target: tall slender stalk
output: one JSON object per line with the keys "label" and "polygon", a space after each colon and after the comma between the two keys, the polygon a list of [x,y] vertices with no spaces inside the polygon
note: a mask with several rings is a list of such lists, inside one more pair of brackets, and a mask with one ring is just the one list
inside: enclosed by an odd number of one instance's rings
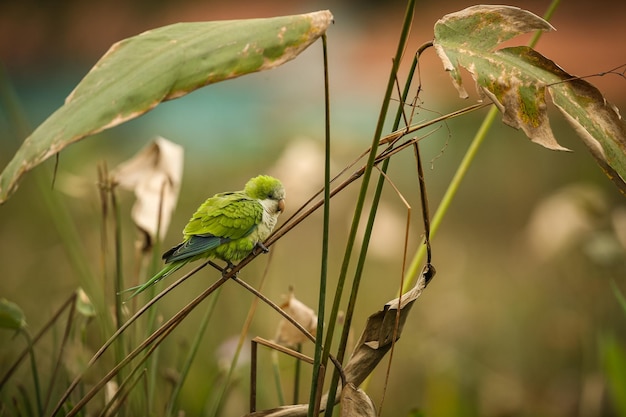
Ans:
{"label": "tall slender stalk", "polygon": [[[399,67],[406,45],[412,23],[415,5],[414,0],[409,0],[407,5],[402,29],[395,56],[392,62],[392,66],[371,147],[363,175],[362,182],[345,251],[334,299],[322,360],[322,363],[325,367],[330,350],[341,299],[352,252],[365,199],[380,140],[384,126],[384,122],[388,111]],[[325,414],[328,417],[332,415],[332,404],[335,395],[330,394]],[[336,390],[338,378],[336,370],[331,385],[331,394]],[[344,334],[349,327],[351,312],[347,313]],[[358,289],[358,284],[360,273],[355,276],[355,285]],[[345,351],[345,341],[340,347],[342,356]],[[342,341],[347,340],[347,337],[342,337]],[[351,293],[356,294],[356,290]]]}
{"label": "tall slender stalk", "polygon": [[[385,180],[385,176],[390,162],[390,158],[386,158],[383,162],[380,175],[371,205],[370,213],[364,234],[363,242],[358,260],[346,314],[346,318],[344,324],[338,349],[337,358],[341,363],[343,361],[350,331],[351,322],[356,304],[359,286],[363,271],[371,235],[375,219]],[[400,103],[392,129],[394,132],[398,129],[403,116],[403,105],[406,101],[417,65],[417,58],[414,58],[408,74],[407,79]],[[329,392],[335,392],[337,388],[339,378],[337,374],[334,374],[330,386]],[[326,409],[326,415],[330,415],[328,409],[332,409],[332,402],[334,398],[329,397]]]}
{"label": "tall slender stalk", "polygon": [[[456,171],[433,217],[431,225],[431,239],[437,231],[455,196],[479,149],[486,137],[498,114],[498,109],[492,104],[491,108],[480,126]],[[421,270],[419,267],[426,253],[426,247],[422,243],[416,253],[407,271],[407,277],[402,292],[405,292],[414,286],[416,280]],[[556,10],[561,0],[553,0],[548,9],[544,15],[544,20],[549,20]],[[544,32],[538,30],[534,35],[529,44],[530,47],[534,47],[537,43]]]}
{"label": "tall slender stalk", "polygon": [[318,305],[317,337],[315,341],[314,362],[313,366],[312,381],[308,412],[309,417],[316,416],[319,414],[319,405],[316,399],[319,398],[319,393],[322,388],[323,384],[319,385],[319,380],[320,368],[326,364],[323,354],[329,354],[323,348],[326,295],[329,236],[330,208],[330,110],[327,44],[326,34],[322,34],[322,38],[323,52],[325,104],[325,147],[324,190],[323,227],[322,253]]}
{"label": "tall slender stalk", "polygon": [[39,375],[34,350],[33,341],[30,335],[26,329],[22,328],[19,333],[23,335],[26,341],[28,348],[29,355],[34,388],[38,415],[43,415],[43,402],[41,392],[41,387],[39,379]]}

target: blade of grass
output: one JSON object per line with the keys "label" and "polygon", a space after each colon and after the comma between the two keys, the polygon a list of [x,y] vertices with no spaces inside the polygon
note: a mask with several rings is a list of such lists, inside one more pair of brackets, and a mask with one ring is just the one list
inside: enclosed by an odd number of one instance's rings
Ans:
{"label": "blade of grass", "polygon": [[180,392],[186,380],[192,365],[200,346],[200,344],[208,326],[208,324],[215,310],[219,296],[223,287],[219,287],[216,291],[209,304],[202,319],[198,330],[191,345],[190,351],[186,358],[177,382],[173,389],[165,415],[168,416],[174,416]]}
{"label": "blade of grass", "polygon": [[26,340],[30,361],[32,377],[33,377],[33,384],[35,392],[35,396],[37,409],[37,414],[42,416],[43,412],[43,402],[41,394],[41,389],[38,370],[36,360],[35,353],[33,345],[33,340],[28,331],[24,328],[19,329],[19,333],[23,335]]}
{"label": "blade of grass", "polygon": [[[164,180],[161,185],[158,211],[156,235],[154,241],[149,271],[150,275],[147,279],[157,273],[160,267],[159,262],[161,259],[160,255],[161,232],[161,224],[163,207],[164,195],[166,187],[166,183]],[[150,359],[150,364],[147,377],[147,397],[148,407],[151,412],[155,412],[153,408],[156,403],[155,398],[155,394],[157,387],[159,355],[161,350],[157,348]],[[147,328],[147,332],[146,336],[156,329],[157,313],[157,309],[155,308],[148,313]],[[154,298],[156,291],[155,285],[147,291],[147,297]],[[119,301],[122,298],[118,297]]]}
{"label": "blade of grass", "polygon": [[48,386],[48,390],[44,404],[43,410],[45,414],[52,398],[52,393],[56,385],[55,382],[61,368],[62,362],[65,357],[65,349],[71,333],[74,322],[75,312],[75,307],[77,298],[77,294],[75,292],[61,308],[61,312],[67,304],[68,308],[68,315],[63,335],[61,340],[53,370],[52,370]]}
{"label": "blade of grass", "polygon": [[[115,294],[119,294],[124,288],[124,284],[122,262],[122,230],[121,211],[118,203],[114,184],[110,182],[109,193],[114,219],[114,234],[115,256],[115,275],[114,286]],[[114,351],[116,363],[119,363],[125,355],[126,338],[123,332],[116,340]],[[115,296],[115,329],[120,328],[123,324],[124,317],[120,297]],[[124,379],[124,375],[121,371],[117,376],[117,383],[120,387]]]}
{"label": "blade of grass", "polygon": [[[473,140],[465,154],[432,219],[430,233],[431,239],[435,235],[457,192],[461,183],[473,161],[490,128],[498,114],[497,108],[492,105],[491,109],[481,125]],[[420,265],[426,253],[427,246],[422,243],[419,247],[407,271],[407,278],[401,292],[406,292],[415,285],[415,280],[419,275],[420,270]]]}
{"label": "blade of grass", "polygon": [[[299,401],[300,380],[301,368],[301,364],[300,360],[295,360],[294,379],[293,396],[292,403],[296,405]],[[295,347],[296,352],[301,353],[302,349],[302,344],[300,343]]]}

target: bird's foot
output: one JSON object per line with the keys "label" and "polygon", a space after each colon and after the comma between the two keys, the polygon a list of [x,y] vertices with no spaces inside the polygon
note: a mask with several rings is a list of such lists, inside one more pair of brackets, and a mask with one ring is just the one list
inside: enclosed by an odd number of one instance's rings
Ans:
{"label": "bird's foot", "polygon": [[[228,274],[235,266],[234,264],[229,261],[228,261],[226,266],[223,268],[222,272],[222,276],[224,276]],[[237,277],[239,272],[236,272],[233,276],[233,277]]]}
{"label": "bird's foot", "polygon": [[269,252],[269,248],[268,248],[261,242],[257,242],[253,250],[254,254],[256,255],[262,252],[263,253],[267,253]]}

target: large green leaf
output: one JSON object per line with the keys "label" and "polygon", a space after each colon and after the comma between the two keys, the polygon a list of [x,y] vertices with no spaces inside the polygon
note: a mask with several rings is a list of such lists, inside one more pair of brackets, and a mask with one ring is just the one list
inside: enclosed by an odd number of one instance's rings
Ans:
{"label": "large green leaf", "polygon": [[332,21],[332,14],[326,10],[307,14],[263,19],[181,23],[154,29],[116,43],[96,64],[68,97],[63,105],[37,128],[26,140],[0,176],[0,205],[16,190],[19,179],[23,174],[70,144],[87,136],[117,125],[147,112],[163,101],[177,98],[203,86],[258,71],[274,68],[294,58],[325,32]]}
{"label": "large green leaf", "polygon": [[436,23],[434,47],[462,97],[467,97],[460,74],[460,67],[464,67],[472,74],[480,93],[489,97],[503,113],[503,121],[512,127],[521,128],[532,141],[551,149],[564,150],[555,139],[549,124],[546,101],[546,90],[550,93],[553,102],[579,134],[601,167],[615,183],[622,193],[626,194],[626,128],[616,108],[606,101],[600,92],[588,82],[567,73],[553,62],[532,49],[524,46],[495,49],[500,43],[517,35],[537,30],[551,30],[552,26],[541,18],[527,11],[508,6],[475,6],[445,16]]}

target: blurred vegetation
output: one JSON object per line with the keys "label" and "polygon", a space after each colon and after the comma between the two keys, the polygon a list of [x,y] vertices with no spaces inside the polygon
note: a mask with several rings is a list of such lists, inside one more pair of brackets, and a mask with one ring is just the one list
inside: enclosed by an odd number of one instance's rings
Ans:
{"label": "blurred vegetation", "polygon": [[[529,142],[521,133],[498,123],[489,134],[432,246],[438,275],[415,306],[395,353],[384,406],[386,415],[406,415],[417,408],[427,416],[612,416],[626,413],[611,397],[625,388],[611,388],[609,381],[623,385],[625,370],[613,377],[626,352],[626,317],[615,290],[626,293],[626,204],[564,121],[558,117],[551,119],[556,136],[572,153],[553,153]],[[322,164],[305,171],[304,162],[317,155],[300,156],[300,162],[277,164],[287,150],[299,143],[310,143],[322,153],[323,123],[321,53],[314,47],[293,63],[267,73],[256,74],[217,85],[164,105],[143,117],[66,149],[60,156],[58,174],[49,196],[66,208],[80,238],[81,250],[95,277],[102,273],[100,246],[101,219],[96,166],[104,160],[111,168],[159,134],[186,147],[186,164],[178,208],[163,246],[177,243],[190,213],[211,193],[240,188],[245,180],[261,172],[283,174],[288,194],[288,211],[298,207],[323,180]],[[20,305],[31,333],[37,332],[80,284],[32,174],[21,183],[20,189],[0,210],[1,296]],[[229,351],[223,344],[239,333],[253,297],[235,285],[226,285],[220,294],[215,315],[180,397],[188,416],[202,414],[225,371],[220,364]],[[353,328],[359,333],[369,312],[395,296],[399,285],[405,206],[387,189],[372,242]],[[313,307],[317,301],[322,216],[318,212],[272,248],[272,266],[263,294],[278,302],[292,284],[300,300]],[[339,84],[345,76],[339,69],[336,78],[331,67],[333,162],[338,169],[367,147],[374,127],[382,85],[362,85],[352,94]],[[31,128],[60,104],[88,68],[81,65],[25,71],[9,65],[8,80]],[[424,160],[431,163],[426,175],[431,207],[436,207],[485,111],[442,124],[423,144]],[[157,377],[167,391],[197,330],[204,311],[193,312],[161,348]],[[333,198],[328,287],[335,284],[357,188]],[[389,174],[397,187],[411,198],[413,251],[421,237],[413,157],[407,154],[393,159]],[[423,73],[424,103],[417,117],[427,119],[463,105],[450,87],[439,82],[438,75]],[[66,366],[70,376],[103,342],[95,322],[84,317],[84,334],[73,335]],[[204,270],[158,305],[161,316],[168,317],[217,278],[217,271]],[[0,115],[0,165],[5,166],[23,137],[12,114],[2,105]],[[134,241],[137,235],[129,217],[132,195],[120,194],[124,251],[123,266],[129,277],[136,268]],[[221,415],[244,415],[247,405],[247,367],[240,368]],[[10,331],[0,331],[0,375],[5,373],[25,344]],[[251,334],[272,338],[280,317],[261,304],[252,323]],[[35,349],[42,369],[49,369],[63,331],[60,325]],[[268,259],[262,256],[247,268],[241,277],[256,287]],[[274,406],[278,395],[270,383],[260,385],[258,408]],[[381,399],[384,366],[366,388],[375,403]],[[32,381],[30,368],[22,366],[11,382],[30,390]],[[48,184],[52,184],[53,160],[36,169]],[[294,361],[280,360],[287,393]],[[340,46],[335,49],[330,36],[331,62],[341,66]],[[621,81],[617,106],[626,109],[626,84]],[[269,359],[258,372],[270,379]],[[557,238],[568,226],[576,228],[560,242]],[[386,59],[395,44],[390,43],[382,59]],[[304,345],[304,352],[312,355],[312,346]],[[100,371],[113,363],[109,356]],[[304,381],[311,368],[303,367]],[[558,13],[567,14],[567,4]]]}

